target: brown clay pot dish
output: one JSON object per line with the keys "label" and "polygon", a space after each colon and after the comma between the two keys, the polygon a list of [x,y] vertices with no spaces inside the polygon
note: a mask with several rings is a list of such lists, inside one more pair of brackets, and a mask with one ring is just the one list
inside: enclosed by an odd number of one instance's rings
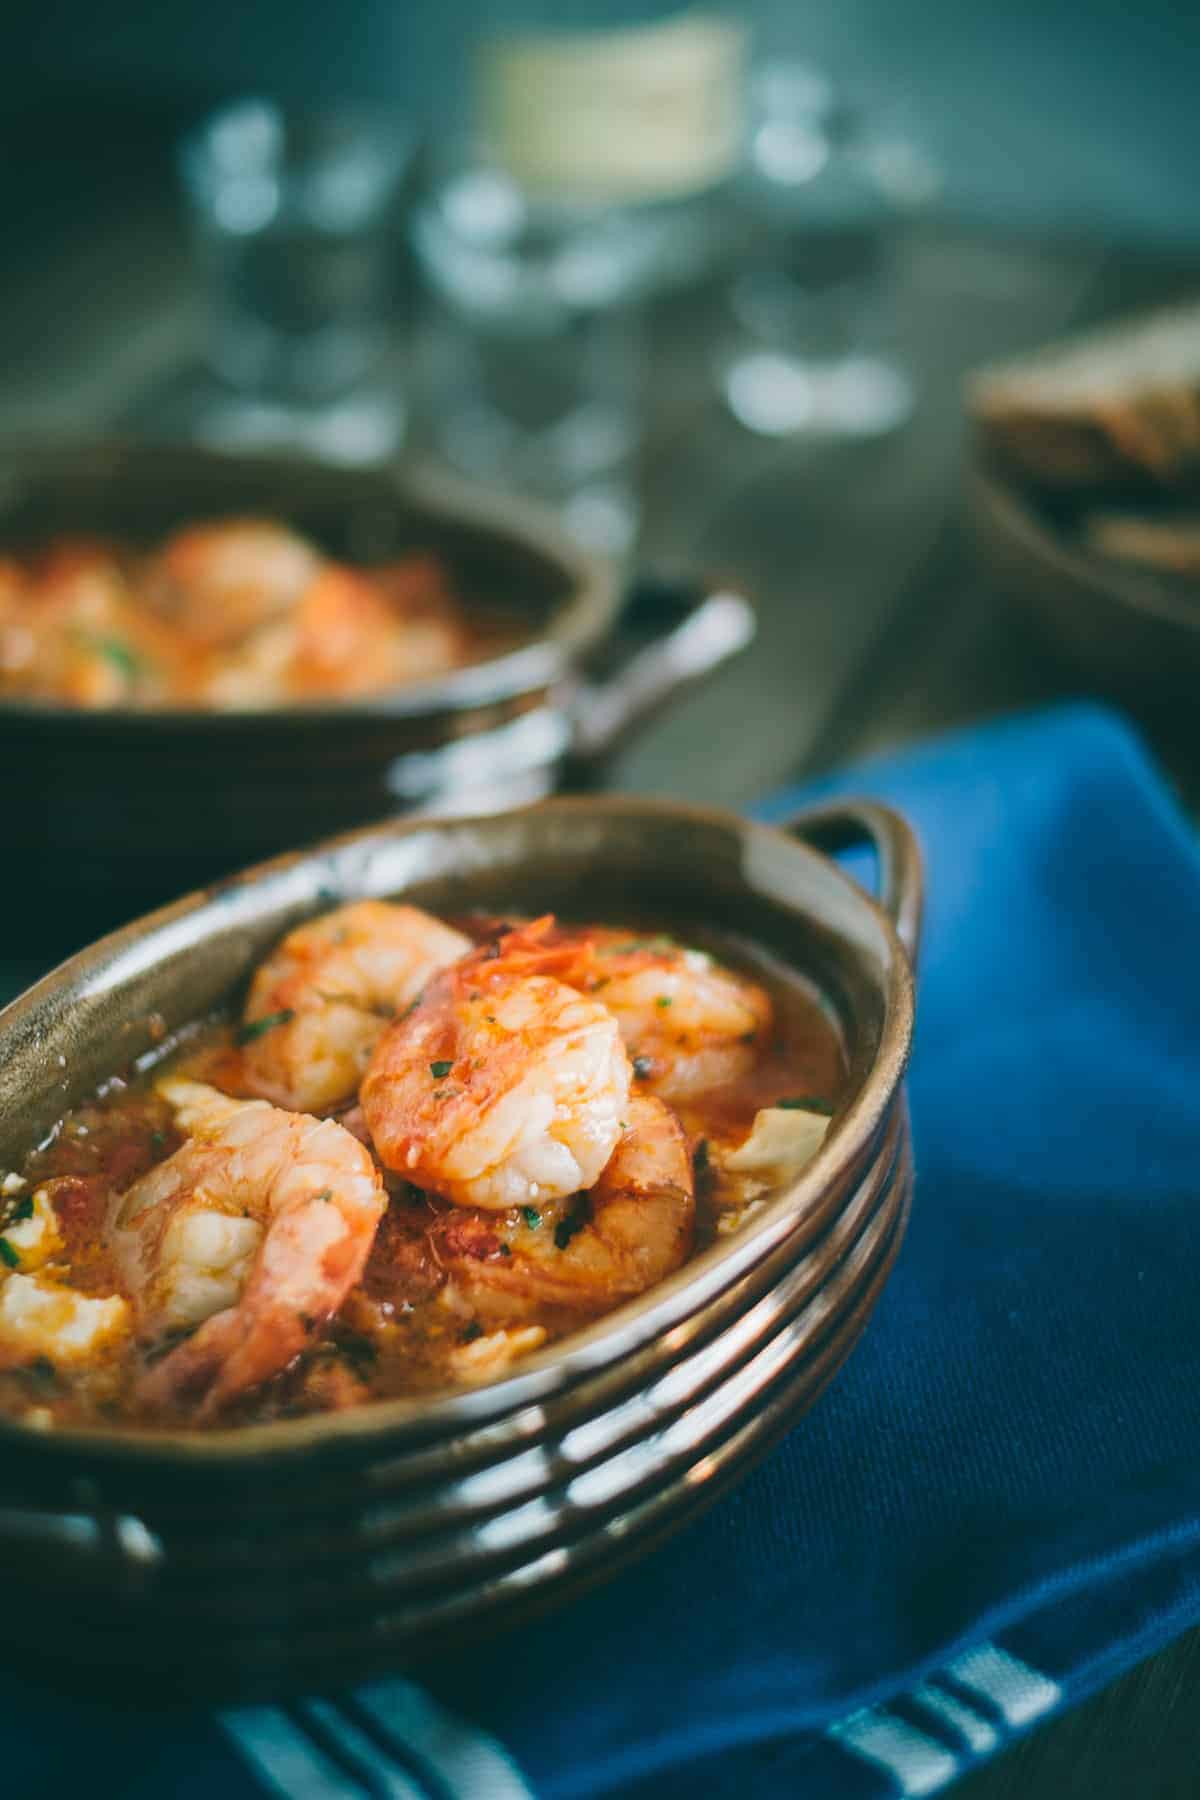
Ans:
{"label": "brown clay pot dish", "polygon": [[286,848],[392,814],[426,810],[479,812],[531,802],[565,781],[585,785],[615,748],[674,694],[742,647],[753,634],[753,612],[737,595],[641,588],[623,593],[614,566],[579,549],[542,509],[475,488],[412,462],[365,471],[281,457],[108,442],[89,445],[0,444],[0,550],[75,531],[148,542],[187,520],[258,512],[287,519],[332,553],[370,564],[416,548],[437,553],[480,623],[502,622],[508,649],[446,676],[353,701],[244,712],[111,710],[88,712],[51,704],[0,700],[0,767],[5,773],[6,850],[17,865],[37,869],[36,898],[16,884],[7,901],[23,932],[58,952],[182,891]]}
{"label": "brown clay pot dish", "polygon": [[[848,1048],[850,1094],[817,1158],[755,1219],[652,1291],[485,1388],[325,1417],[190,1435],[39,1433],[0,1424],[0,1557],[9,1598],[0,1651],[64,1680],[118,1685],[136,1668],[159,1694],[273,1691],[400,1663],[463,1630],[596,1577],[734,1475],[832,1375],[857,1338],[897,1244],[912,1182],[901,1082],[911,1031],[920,874],[908,829],[885,809],[849,803],[811,813],[796,828],[822,843],[868,835],[881,853],[886,911],[816,851],[781,831],[698,810],[612,798],[561,802],[487,819],[380,826],[239,877],[154,915],[73,958],[0,1016],[0,1161],[12,1162],[65,1108],[150,1044],[148,1013],[177,1025],[231,997],[268,944],[298,919],[344,896],[400,893],[434,907],[531,906],[699,926],[752,941],[812,978],[837,1016]],[[37,1621],[57,1589],[76,1621],[69,1667]]]}
{"label": "brown clay pot dish", "polygon": [[1145,712],[1175,710],[1190,720],[1200,677],[1200,597],[1188,592],[1182,582],[1124,566],[1084,548],[1043,502],[995,470],[976,470],[969,481],[969,501],[975,534],[986,566],[1002,595],[1064,659],[1096,688]]}

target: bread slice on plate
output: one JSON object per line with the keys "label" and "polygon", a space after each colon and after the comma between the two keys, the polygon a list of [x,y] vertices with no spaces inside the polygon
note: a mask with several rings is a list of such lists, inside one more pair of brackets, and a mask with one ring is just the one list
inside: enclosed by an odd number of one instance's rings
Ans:
{"label": "bread slice on plate", "polygon": [[967,404],[985,446],[1011,467],[1036,483],[1066,489],[1120,485],[1177,487],[1200,483],[1200,301],[1104,326],[1023,358],[980,370],[967,383]]}

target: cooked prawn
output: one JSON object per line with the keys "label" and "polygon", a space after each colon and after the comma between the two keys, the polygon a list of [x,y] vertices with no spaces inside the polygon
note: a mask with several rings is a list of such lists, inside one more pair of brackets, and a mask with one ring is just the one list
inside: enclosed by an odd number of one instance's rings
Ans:
{"label": "cooked prawn", "polygon": [[291,931],[259,967],[251,984],[244,1012],[245,1066],[257,1090],[282,1104],[308,1112],[325,1110],[353,1096],[372,1051],[389,1020],[415,999],[433,975],[471,950],[471,940],[416,907],[365,899],[339,907]]}
{"label": "cooked prawn", "polygon": [[214,646],[235,642],[294,607],[321,567],[322,559],[312,545],[282,524],[267,519],[241,518],[215,521],[183,528],[169,538],[147,570],[147,588],[164,616],[198,643]]}
{"label": "cooked prawn", "polygon": [[287,676],[290,691],[303,696],[352,695],[445,672],[461,658],[463,643],[462,631],[448,614],[402,617],[375,576],[330,563],[311,581],[296,611],[294,644]]}
{"label": "cooked prawn", "polygon": [[101,708],[129,703],[152,704],[164,697],[181,668],[180,649],[172,633],[136,605],[121,564],[110,551],[87,540],[64,540],[35,562],[25,595],[28,656],[22,674],[30,687],[84,707]]}
{"label": "cooked prawn", "polygon": [[410,1236],[422,1232],[432,1261],[449,1281],[445,1301],[495,1325],[543,1320],[547,1308],[585,1314],[599,1313],[638,1294],[680,1266],[691,1249],[694,1223],[694,1182],[690,1152],[680,1123],[662,1101],[648,1097],[629,1100],[626,1128],[593,1190],[557,1205],[518,1208],[502,1217],[464,1208],[399,1209],[398,1222],[406,1221]]}
{"label": "cooked prawn", "polygon": [[616,1018],[641,1090],[676,1103],[736,1081],[753,1068],[769,1038],[773,1020],[772,1000],[762,986],[723,966],[706,952],[685,948],[666,938],[632,939],[629,933],[602,927],[561,927],[548,914],[501,939],[507,954],[530,968],[552,972],[558,979],[599,1000]]}
{"label": "cooked prawn", "polygon": [[417,1006],[379,1038],[360,1091],[361,1105],[376,1151],[387,1168],[459,1204],[498,1210],[591,1187],[617,1144],[632,1075],[615,1020],[604,1008],[549,976],[528,973],[491,946],[473,953],[437,977]]}
{"label": "cooked prawn", "polygon": [[369,1152],[336,1123],[278,1109],[264,1101],[236,1101],[201,1083],[169,1078],[158,1086],[189,1139],[116,1201],[111,1222],[112,1248],[137,1314],[139,1335],[154,1342],[182,1329],[197,1328],[146,1375],[139,1386],[143,1400],[153,1405],[198,1398],[202,1415],[211,1415],[241,1393],[274,1376],[305,1349],[361,1276],[387,1199]]}

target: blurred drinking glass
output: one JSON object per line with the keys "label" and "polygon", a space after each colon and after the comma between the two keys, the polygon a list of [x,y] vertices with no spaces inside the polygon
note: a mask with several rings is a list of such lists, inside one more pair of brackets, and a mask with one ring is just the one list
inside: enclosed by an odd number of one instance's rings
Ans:
{"label": "blurred drinking glass", "polygon": [[637,527],[633,462],[639,438],[642,350],[637,301],[646,284],[648,259],[655,251],[636,215],[621,210],[534,197],[500,167],[470,160],[437,178],[415,218],[414,241],[433,302],[426,330],[423,389],[430,429],[443,456],[470,474],[540,498],[558,509],[570,531],[591,547],[617,555],[629,548]]}
{"label": "blurred drinking glass", "polygon": [[893,258],[900,218],[933,193],[933,171],[914,146],[897,139],[869,136],[826,76],[807,65],[782,61],[768,65],[754,81],[740,207],[749,242],[729,292],[735,332],[722,353],[719,376],[726,404],[743,425],[763,435],[822,434],[864,438],[890,431],[908,419],[914,404],[912,382],[895,343]]}
{"label": "blurred drinking glass", "polygon": [[249,99],[232,104],[207,119],[183,142],[180,161],[199,254],[207,275],[210,365],[235,394],[223,415],[229,436],[312,439],[321,446],[364,458],[394,450],[403,432],[403,401],[396,384],[365,385],[383,360],[394,321],[398,235],[397,200],[412,159],[409,138],[386,119],[360,113],[293,115],[267,100]]}

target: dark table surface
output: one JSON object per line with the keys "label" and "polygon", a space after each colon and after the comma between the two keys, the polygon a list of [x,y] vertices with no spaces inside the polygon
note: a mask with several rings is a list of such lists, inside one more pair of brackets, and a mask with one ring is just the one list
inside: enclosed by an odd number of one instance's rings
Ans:
{"label": "dark table surface", "polygon": [[[960,722],[1078,692],[1079,681],[997,602],[974,556],[961,498],[965,437],[959,397],[961,374],[979,361],[1041,341],[1078,321],[1200,286],[1200,270],[1089,247],[1033,244],[926,227],[903,248],[896,290],[901,337],[919,378],[919,406],[910,427],[886,441],[857,447],[759,443],[723,417],[711,394],[705,353],[716,299],[703,295],[665,305],[655,319],[654,387],[649,397],[642,561],[663,572],[709,570],[740,583],[759,605],[760,635],[749,653],[653,727],[623,758],[613,777],[627,787],[744,806],[778,783]],[[161,130],[127,121],[103,135],[87,183],[69,160],[44,159],[41,193],[25,190],[0,292],[0,430],[81,432],[154,416],[157,397],[195,360],[199,320]],[[959,1786],[965,1800],[1194,1796],[1200,1789],[1200,1630],[1176,1643],[1068,1717],[1049,1725]],[[1161,744],[1190,799],[1197,797],[1195,745],[1185,733]],[[0,983],[10,990],[39,971],[18,955],[0,968]]]}

